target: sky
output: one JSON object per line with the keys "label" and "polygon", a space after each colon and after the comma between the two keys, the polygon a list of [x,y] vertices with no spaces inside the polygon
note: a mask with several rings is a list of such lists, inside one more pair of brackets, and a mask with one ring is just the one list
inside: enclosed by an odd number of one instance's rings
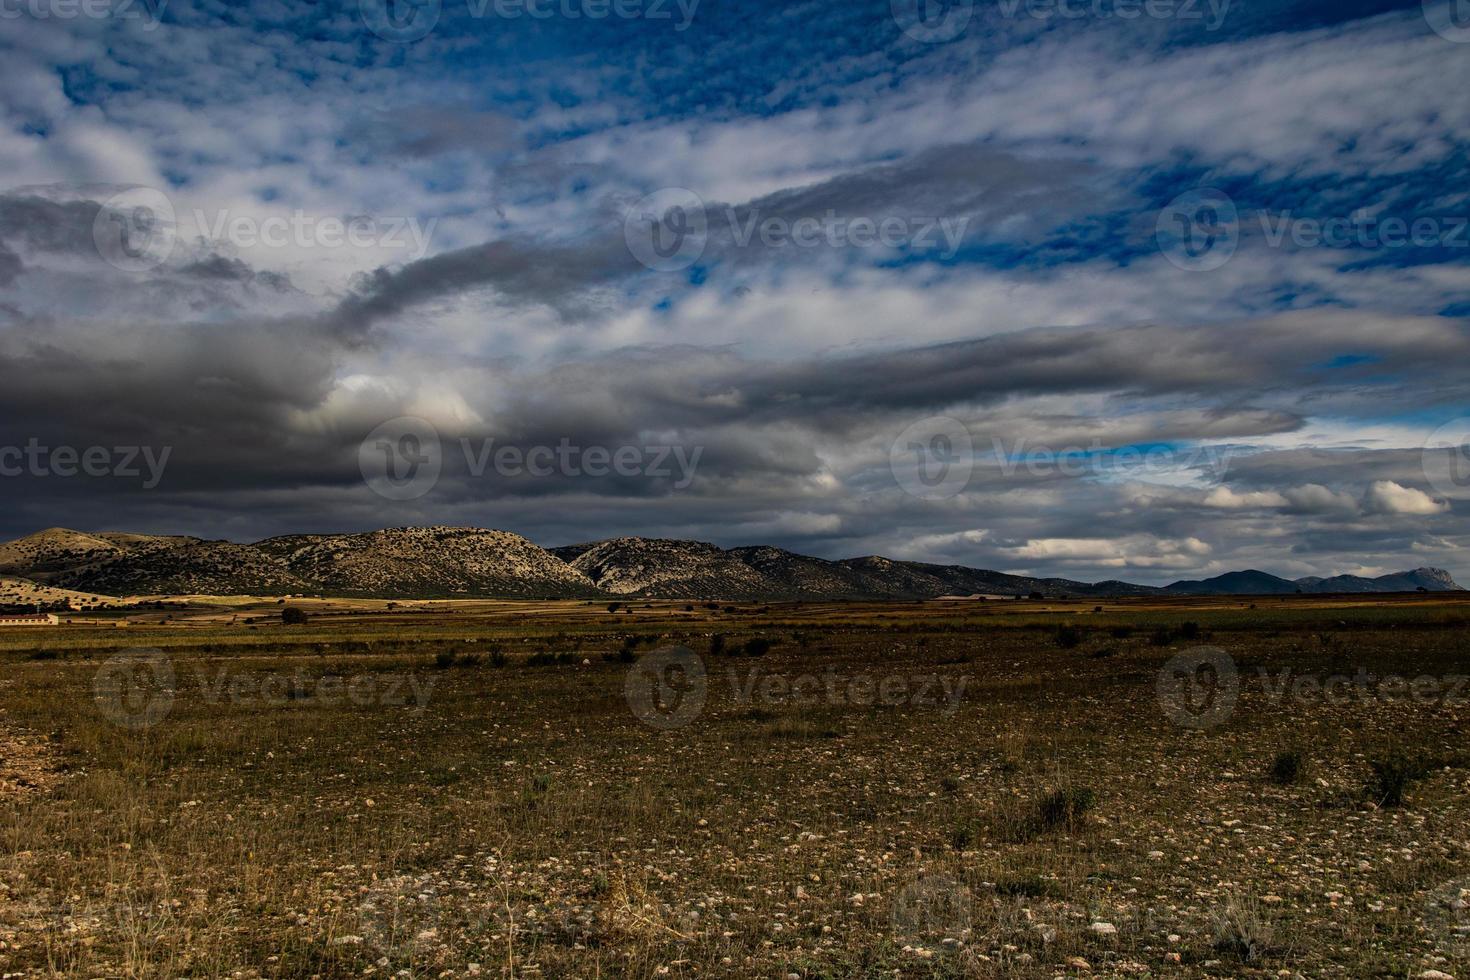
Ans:
{"label": "sky", "polygon": [[0,0],[0,537],[60,526],[254,540],[280,533],[439,524],[503,527],[550,546],[631,534],[775,546],[830,558],[873,554],[1050,576],[1157,584],[1251,567],[1290,577],[1444,567],[1470,583],[1470,98],[1470,2],[1216,0],[360,0]]}

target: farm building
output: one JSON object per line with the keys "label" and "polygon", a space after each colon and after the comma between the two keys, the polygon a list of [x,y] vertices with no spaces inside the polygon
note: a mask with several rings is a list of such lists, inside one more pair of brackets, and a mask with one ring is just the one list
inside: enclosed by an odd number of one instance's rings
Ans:
{"label": "farm building", "polygon": [[55,614],[48,613],[46,614],[12,615],[0,616],[0,627],[11,626],[36,626],[59,625],[59,617]]}

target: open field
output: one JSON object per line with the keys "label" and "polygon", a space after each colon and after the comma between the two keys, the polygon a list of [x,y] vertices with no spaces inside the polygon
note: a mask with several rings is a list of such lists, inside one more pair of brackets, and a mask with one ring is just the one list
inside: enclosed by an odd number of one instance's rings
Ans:
{"label": "open field", "polygon": [[610,614],[607,602],[405,602],[289,600],[311,617],[304,625],[282,626],[278,600],[186,600],[74,615],[69,626],[0,632],[0,974],[31,976],[793,976],[1295,976],[1470,977],[1470,600],[1448,596],[780,605],[637,602]]}

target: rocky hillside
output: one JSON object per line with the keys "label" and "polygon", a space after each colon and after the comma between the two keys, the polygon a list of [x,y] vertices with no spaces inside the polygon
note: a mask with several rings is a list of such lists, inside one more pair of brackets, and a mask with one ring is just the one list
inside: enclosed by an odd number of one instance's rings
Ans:
{"label": "rocky hillside", "polygon": [[126,554],[135,554],[195,541],[199,539],[108,532],[90,534],[62,528],[50,528],[0,545],[0,573],[21,575],[34,580],[44,580],[54,574],[113,559]]}
{"label": "rocky hillside", "polygon": [[832,562],[764,545],[725,549],[706,542],[628,537],[545,550],[513,532],[461,527],[408,527],[349,534],[299,534],[247,544],[182,537],[50,529],[0,546],[0,573],[49,587],[110,596],[209,594],[285,595],[298,593],[349,596],[439,598],[471,597],[558,598],[629,596],[714,600],[911,599],[979,595],[1095,598],[1153,594],[1206,595],[1443,591],[1460,589],[1446,571],[1426,568],[1375,578],[1344,576],[1290,580],[1253,570],[1155,588],[1113,581],[1092,584],[1065,579],[1028,577],[962,566],[891,560],[877,555]]}
{"label": "rocky hillside", "polygon": [[229,594],[280,595],[311,591],[311,585],[291,573],[282,562],[250,545],[221,541],[200,541],[188,538],[185,543],[127,551],[112,558],[55,574],[50,581],[57,586],[114,596],[145,595]]}
{"label": "rocky hillside", "polygon": [[1157,590],[1115,582],[1101,587],[1062,579],[1040,579],[969,568],[897,561],[875,556],[832,562],[763,545],[725,550],[708,543],[661,539],[619,538],[601,542],[551,549],[603,590],[613,594],[676,598],[753,599],[933,598],[946,595],[990,594],[1012,596],[1040,593],[1049,597],[1144,594]]}
{"label": "rocky hillside", "polygon": [[37,607],[44,609],[76,609],[121,608],[129,606],[131,602],[112,597],[57,588],[37,583],[29,579],[0,576],[0,609],[21,611]]}
{"label": "rocky hillside", "polygon": [[532,597],[598,595],[597,589],[584,574],[517,534],[480,528],[428,527],[400,528],[344,535],[293,535],[260,541],[255,547],[321,593],[337,595],[428,597]]}
{"label": "rocky hillside", "polygon": [[660,596],[674,598],[759,598],[774,594],[773,582],[734,555],[708,543],[665,539],[617,538],[590,545],[581,545],[552,551],[602,591],[614,595]]}

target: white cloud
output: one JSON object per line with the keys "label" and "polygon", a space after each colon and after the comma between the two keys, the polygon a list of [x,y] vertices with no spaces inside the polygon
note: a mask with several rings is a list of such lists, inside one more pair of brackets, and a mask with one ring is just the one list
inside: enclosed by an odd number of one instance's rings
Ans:
{"label": "white cloud", "polygon": [[1238,493],[1225,486],[1221,486],[1212,491],[1205,499],[1204,504],[1209,507],[1232,510],[1241,509],[1275,508],[1288,506],[1289,502],[1285,496],[1278,492],[1264,491]]}
{"label": "white cloud", "polygon": [[1392,481],[1375,481],[1370,487],[1365,498],[1365,507],[1376,513],[1427,516],[1444,513],[1450,510],[1449,502],[1437,500],[1420,490],[1404,486]]}

